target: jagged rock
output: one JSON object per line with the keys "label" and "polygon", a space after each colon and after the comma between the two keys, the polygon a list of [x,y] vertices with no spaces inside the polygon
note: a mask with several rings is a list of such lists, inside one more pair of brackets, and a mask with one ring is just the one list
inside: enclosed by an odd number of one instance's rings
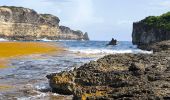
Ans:
{"label": "jagged rock", "polygon": [[108,44],[109,45],[116,45],[117,44],[117,40],[113,38],[112,39]]}
{"label": "jagged rock", "polygon": [[115,99],[145,100],[152,99],[150,100],[161,99],[166,99],[169,97],[170,93],[170,83],[169,85],[170,77],[170,60],[169,55],[170,57],[170,52],[168,48],[167,50],[159,52],[157,52],[153,54],[121,54],[109,55],[99,59],[96,61],[92,61],[89,63],[85,64],[77,69],[67,72],[63,72],[50,75],[47,77],[49,80],[50,85],[54,91],[55,92],[65,94],[73,94],[75,100],[92,100],[96,99],[98,100],[102,99],[106,100]]}
{"label": "jagged rock", "polygon": [[62,30],[63,29],[59,25],[60,19],[57,17],[53,15],[49,14],[39,14],[35,11],[31,9],[21,7],[7,6],[0,6],[0,36],[1,38],[5,38],[11,40],[35,40],[45,38],[55,40],[59,39],[70,40],[87,40],[87,37],[84,37],[85,34],[82,32],[78,31],[74,31],[69,28],[70,32],[66,32]]}
{"label": "jagged rock", "polygon": [[90,40],[87,32],[85,32],[84,37],[86,40]]}

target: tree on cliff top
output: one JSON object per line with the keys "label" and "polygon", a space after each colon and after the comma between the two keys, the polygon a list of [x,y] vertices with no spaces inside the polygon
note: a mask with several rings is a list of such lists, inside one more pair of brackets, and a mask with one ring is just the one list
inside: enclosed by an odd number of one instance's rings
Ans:
{"label": "tree on cliff top", "polygon": [[161,29],[170,30],[170,12],[168,12],[160,16],[151,16],[147,17],[143,20],[142,21],[144,24],[150,27],[158,28]]}

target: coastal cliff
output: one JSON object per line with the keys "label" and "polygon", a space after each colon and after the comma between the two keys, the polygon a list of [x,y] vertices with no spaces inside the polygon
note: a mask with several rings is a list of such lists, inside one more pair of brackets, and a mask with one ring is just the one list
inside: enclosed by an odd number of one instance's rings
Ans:
{"label": "coastal cliff", "polygon": [[169,12],[167,13],[166,13],[160,16],[150,16],[138,22],[134,23],[133,22],[133,27],[132,40],[133,44],[138,45],[138,47],[144,49],[148,49],[143,47],[146,46],[153,44],[153,43],[162,41],[166,40],[170,40],[170,12]]}
{"label": "coastal cliff", "polygon": [[0,6],[0,36],[1,38],[5,38],[11,40],[35,40],[45,38],[53,40],[89,40],[87,33],[85,35],[83,32],[79,31],[75,31],[63,26],[59,26],[60,19],[57,17],[53,15],[49,14],[39,14],[35,11],[31,9],[21,7],[7,6]]}

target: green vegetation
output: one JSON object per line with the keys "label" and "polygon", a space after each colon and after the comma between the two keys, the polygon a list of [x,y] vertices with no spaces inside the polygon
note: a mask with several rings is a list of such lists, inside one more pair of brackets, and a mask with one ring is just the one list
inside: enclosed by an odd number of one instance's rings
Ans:
{"label": "green vegetation", "polygon": [[23,7],[10,6],[0,6],[1,7],[13,9],[23,9]]}
{"label": "green vegetation", "polygon": [[143,20],[141,21],[144,22],[144,24],[150,27],[158,28],[161,29],[170,30],[170,12],[169,12],[167,13],[166,13],[160,16],[150,16],[146,18]]}

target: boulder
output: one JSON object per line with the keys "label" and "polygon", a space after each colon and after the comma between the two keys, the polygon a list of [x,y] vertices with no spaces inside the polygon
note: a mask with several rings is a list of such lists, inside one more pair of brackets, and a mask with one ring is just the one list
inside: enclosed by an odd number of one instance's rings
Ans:
{"label": "boulder", "polygon": [[117,40],[113,38],[112,39],[107,45],[116,45],[117,44]]}

